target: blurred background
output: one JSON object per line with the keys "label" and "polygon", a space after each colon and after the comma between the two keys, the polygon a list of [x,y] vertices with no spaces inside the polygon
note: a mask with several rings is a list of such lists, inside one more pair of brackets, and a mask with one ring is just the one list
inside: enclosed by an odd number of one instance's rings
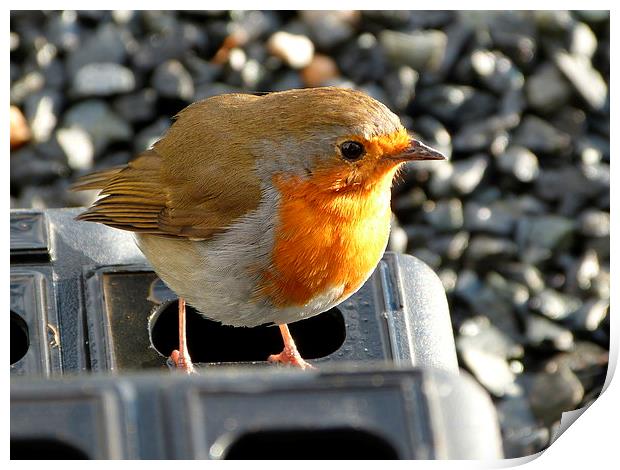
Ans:
{"label": "blurred background", "polygon": [[331,85],[361,89],[390,107],[410,130],[451,157],[449,162],[411,165],[394,187],[394,220],[389,249],[415,255],[430,265],[439,275],[448,294],[460,365],[474,375],[493,397],[500,417],[506,457],[528,455],[548,446],[563,412],[588,404],[599,395],[607,369],[609,334],[609,12],[601,11],[487,12],[411,11],[172,11],[12,11],[10,24],[11,128],[11,208],[87,206],[95,195],[67,192],[67,187],[82,173],[123,163],[152,144],[170,124],[172,115],[193,101],[232,91],[254,92]]}

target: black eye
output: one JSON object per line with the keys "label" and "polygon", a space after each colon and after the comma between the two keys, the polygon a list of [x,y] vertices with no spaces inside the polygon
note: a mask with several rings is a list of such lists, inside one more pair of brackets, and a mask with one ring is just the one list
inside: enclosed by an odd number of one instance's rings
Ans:
{"label": "black eye", "polygon": [[364,147],[361,143],[354,141],[346,141],[340,145],[340,149],[343,156],[346,160],[351,161],[355,161],[359,159],[364,155],[365,151]]}

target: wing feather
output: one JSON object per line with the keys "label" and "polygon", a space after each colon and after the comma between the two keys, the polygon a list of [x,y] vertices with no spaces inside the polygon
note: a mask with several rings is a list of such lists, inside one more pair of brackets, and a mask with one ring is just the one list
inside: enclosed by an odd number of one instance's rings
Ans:
{"label": "wing feather", "polygon": [[[180,113],[166,135],[150,149],[140,154],[125,166],[115,167],[84,176],[73,185],[72,190],[99,190],[99,198],[91,207],[77,217],[78,220],[96,222],[120,229],[166,237],[192,239],[207,239],[224,230],[239,218],[257,207],[261,196],[259,179],[254,171],[255,163],[250,151],[244,151],[234,136],[220,134],[215,131],[223,122],[230,122],[230,107],[255,97],[236,95],[230,98],[232,104],[221,100],[207,100],[191,105]],[[238,149],[237,153],[231,153],[230,148]],[[233,124],[233,130],[241,127]]]}

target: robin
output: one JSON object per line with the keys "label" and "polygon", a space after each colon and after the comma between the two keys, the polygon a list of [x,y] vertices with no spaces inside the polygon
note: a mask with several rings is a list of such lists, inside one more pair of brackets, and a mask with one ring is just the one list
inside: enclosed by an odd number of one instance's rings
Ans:
{"label": "robin", "polygon": [[263,324],[279,325],[284,344],[283,352],[269,356],[267,360],[306,368],[312,366],[301,357],[286,325],[321,313],[344,301],[361,287],[375,269],[387,245],[390,228],[391,182],[401,166],[408,161],[445,159],[441,153],[412,138],[396,116],[386,106],[359,91],[330,87],[274,92],[260,96],[248,94],[226,94],[199,101],[182,110],[163,138],[128,164],[82,177],[75,190],[100,189],[99,199],[77,218],[135,232],[138,245],[161,279],[179,296],[179,348],[170,355],[175,365],[189,373],[194,370],[185,339],[185,301],[207,317],[227,325],[251,327]]}

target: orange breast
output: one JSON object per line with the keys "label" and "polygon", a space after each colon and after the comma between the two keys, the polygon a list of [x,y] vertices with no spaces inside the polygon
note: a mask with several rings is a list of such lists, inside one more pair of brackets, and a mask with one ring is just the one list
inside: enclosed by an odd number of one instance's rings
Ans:
{"label": "orange breast", "polygon": [[341,299],[345,298],[358,289],[378,263],[385,249],[389,235],[390,215],[390,187],[394,171],[389,171],[373,184],[363,189],[330,193],[320,192],[310,183],[299,180],[276,178],[274,182],[280,193],[279,224],[276,231],[273,258],[273,269],[265,275],[261,291],[269,296],[275,305],[281,307],[305,304],[336,286],[344,289]]}

